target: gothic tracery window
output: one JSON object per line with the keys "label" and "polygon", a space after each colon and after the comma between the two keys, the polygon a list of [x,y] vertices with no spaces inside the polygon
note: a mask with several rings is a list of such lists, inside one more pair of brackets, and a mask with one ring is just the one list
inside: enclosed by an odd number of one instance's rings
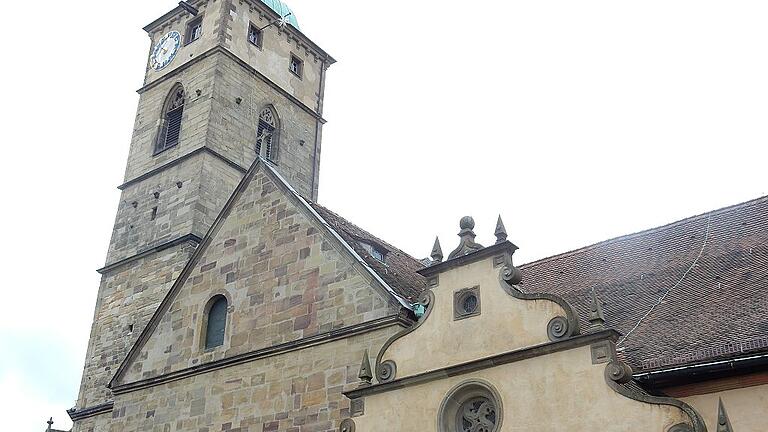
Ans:
{"label": "gothic tracery window", "polygon": [[224,344],[224,340],[226,325],[228,302],[224,296],[219,295],[213,298],[209,304],[206,316],[205,335],[205,349],[210,349],[215,348]]}
{"label": "gothic tracery window", "polygon": [[161,121],[161,126],[157,138],[155,148],[155,153],[158,153],[166,149],[174,146],[178,144],[180,133],[185,100],[185,95],[184,88],[179,84],[171,90],[165,104]]}
{"label": "gothic tracery window", "polygon": [[256,145],[256,153],[265,158],[272,161],[276,159],[276,152],[278,140],[279,122],[274,111],[270,106],[261,111],[258,123]]}
{"label": "gothic tracery window", "polygon": [[476,397],[466,401],[458,410],[456,422],[456,431],[461,432],[490,432],[495,430],[496,422],[496,408],[494,403],[488,397]]}
{"label": "gothic tracery window", "polygon": [[502,417],[500,402],[500,396],[492,386],[484,381],[472,380],[459,385],[449,392],[441,406],[438,422],[440,432],[496,432],[500,430]]}

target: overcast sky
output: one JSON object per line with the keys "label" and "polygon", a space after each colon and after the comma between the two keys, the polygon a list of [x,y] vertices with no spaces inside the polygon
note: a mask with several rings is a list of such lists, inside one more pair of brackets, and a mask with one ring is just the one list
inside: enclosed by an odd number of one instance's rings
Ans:
{"label": "overcast sky", "polygon": [[[497,214],[502,214],[521,263],[765,195],[768,102],[768,5],[765,1],[647,0],[642,2],[581,0],[513,1],[406,1],[292,0],[291,4],[305,33],[339,60],[328,74],[319,202],[417,257],[428,256],[435,236],[439,234],[446,254],[457,245],[458,220],[464,215],[474,215],[479,242],[490,244]],[[98,285],[119,198],[116,186],[121,183],[150,41],[140,28],[176,5],[173,0],[91,1],[46,1],[5,3],[0,35],[3,39],[0,179],[3,235],[2,262],[3,312],[0,316],[0,415],[5,431],[42,431],[50,415],[59,429],[71,426],[65,412],[76,400]]]}

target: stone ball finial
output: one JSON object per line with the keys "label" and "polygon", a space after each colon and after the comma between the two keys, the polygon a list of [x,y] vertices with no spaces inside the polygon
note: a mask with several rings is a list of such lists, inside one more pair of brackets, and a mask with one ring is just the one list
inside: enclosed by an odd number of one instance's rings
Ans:
{"label": "stone ball finial", "polygon": [[460,219],[460,228],[463,230],[473,230],[475,226],[475,222],[473,218],[470,216],[466,216]]}

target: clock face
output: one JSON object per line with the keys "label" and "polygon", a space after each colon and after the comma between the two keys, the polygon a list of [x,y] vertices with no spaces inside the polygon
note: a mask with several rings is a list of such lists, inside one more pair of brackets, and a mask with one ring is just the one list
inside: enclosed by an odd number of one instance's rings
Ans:
{"label": "clock face", "polygon": [[155,46],[150,57],[150,64],[152,68],[158,71],[166,67],[175,57],[179,49],[181,42],[181,36],[179,32],[175,31],[171,31],[162,37]]}

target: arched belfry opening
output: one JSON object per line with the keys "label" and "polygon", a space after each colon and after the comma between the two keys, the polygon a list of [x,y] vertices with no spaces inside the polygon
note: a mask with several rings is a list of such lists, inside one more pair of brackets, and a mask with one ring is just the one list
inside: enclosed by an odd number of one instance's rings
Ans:
{"label": "arched belfry opening", "polygon": [[255,150],[257,154],[266,159],[272,161],[276,161],[278,152],[280,124],[279,119],[275,110],[272,106],[267,106],[259,113],[259,121],[257,131],[256,146]]}
{"label": "arched belfry opening", "polygon": [[167,96],[163,107],[160,126],[157,137],[155,147],[155,153],[161,152],[178,144],[181,130],[185,99],[185,91],[181,83],[176,83]]}

